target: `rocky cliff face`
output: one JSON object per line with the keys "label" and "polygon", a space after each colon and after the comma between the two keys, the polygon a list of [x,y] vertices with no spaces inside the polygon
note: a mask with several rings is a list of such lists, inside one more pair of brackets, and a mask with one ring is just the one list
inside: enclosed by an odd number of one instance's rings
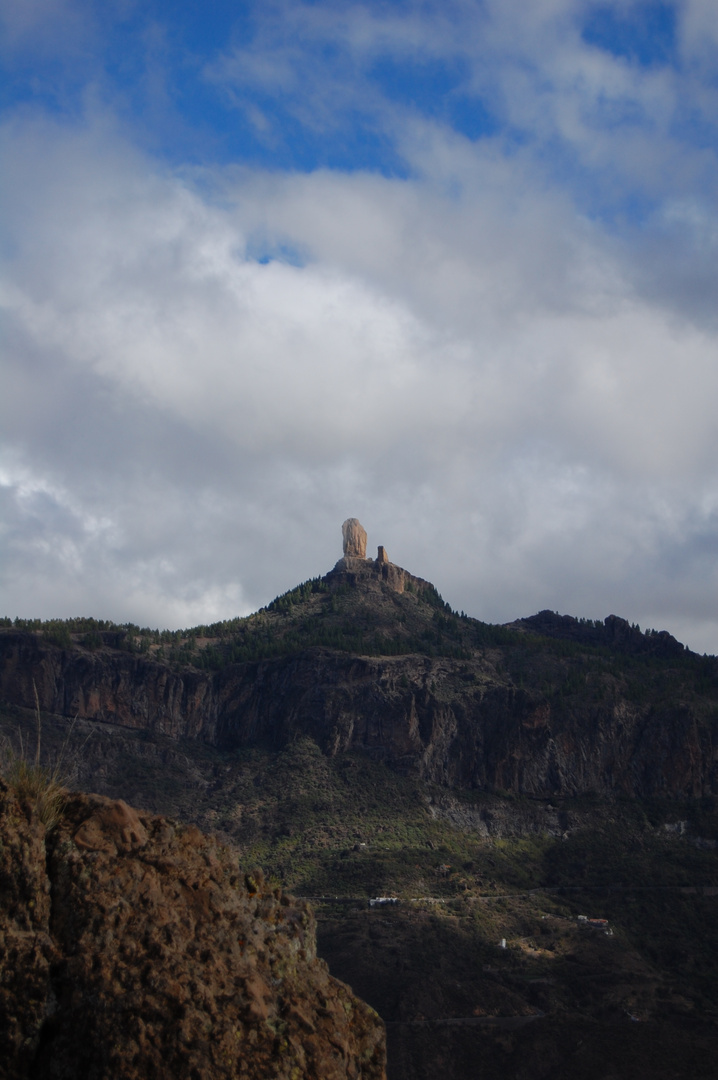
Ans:
{"label": "rocky cliff face", "polygon": [[[269,656],[208,671],[188,663],[171,665],[109,647],[90,652],[78,642],[63,650],[36,633],[0,629],[0,700],[31,709],[36,685],[43,711],[103,721],[172,737],[198,739],[223,749],[262,743],[278,749],[299,734],[311,735],[328,755],[359,747],[392,766],[443,784],[545,796],[572,794],[698,796],[718,791],[718,662],[693,656],[667,634],[646,635],[611,615],[603,625],[586,624],[547,612],[500,631],[448,613],[432,586],[391,564],[347,557],[302,600],[248,619],[242,647],[257,641]],[[335,641],[342,647],[302,646],[304,641]]]}
{"label": "rocky cliff face", "polygon": [[221,679],[190,668],[180,671],[170,666],[109,647],[93,651],[78,647],[67,649],[58,648],[38,634],[0,630],[0,649],[2,656],[2,673],[0,677],[0,697],[11,704],[32,708],[36,687],[41,709],[60,715],[103,720],[134,729],[144,729],[173,737],[199,738],[211,742],[215,740],[220,703],[225,695]]}
{"label": "rocky cliff face", "polygon": [[180,826],[97,796],[71,796],[56,827],[49,835],[30,804],[21,804],[0,780],[0,1077],[4,1079],[111,1080],[220,1080],[225,1077],[333,1080],[384,1080],[384,1028],[375,1013],[329,974],[325,964],[316,958],[314,918],[306,905],[264,885],[261,873],[241,874],[235,853],[203,836],[195,826]]}

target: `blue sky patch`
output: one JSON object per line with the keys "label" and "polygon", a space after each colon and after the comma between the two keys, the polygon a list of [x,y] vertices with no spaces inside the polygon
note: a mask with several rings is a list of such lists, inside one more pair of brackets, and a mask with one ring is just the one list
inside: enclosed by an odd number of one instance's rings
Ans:
{"label": "blue sky patch", "polygon": [[582,31],[583,40],[614,55],[647,66],[675,63],[676,45],[676,11],[673,4],[659,3],[615,4],[599,4],[592,9]]}
{"label": "blue sky patch", "polygon": [[[370,4],[350,6],[325,2],[274,4],[221,0],[206,6],[191,0],[152,0],[148,3],[104,8],[88,17],[76,42],[70,29],[34,47],[32,34],[26,34],[19,49],[7,52],[0,110],[18,109],[78,120],[91,101],[118,114],[139,145],[174,167],[237,164],[293,173],[327,169],[346,173],[366,171],[393,178],[415,177],[423,167],[410,159],[409,124],[430,121],[434,131],[471,140],[496,139],[504,153],[530,152],[591,216],[654,203],[655,194],[642,192],[643,180],[633,169],[609,179],[614,162],[597,162],[570,125],[536,122],[535,105],[552,81],[551,63],[540,47],[531,55],[531,39],[508,35],[506,19],[495,39],[484,30],[493,16],[480,5]],[[584,48],[598,48],[643,69],[676,63],[679,9],[674,3],[596,3],[587,10],[582,29]],[[654,121],[643,98],[597,85],[581,109],[594,129],[603,133],[622,128],[650,137]],[[715,152],[715,116],[702,99],[678,96],[666,124],[676,142]],[[536,20],[539,33],[551,32],[553,11]],[[401,19],[407,19],[406,37],[401,32]]]}

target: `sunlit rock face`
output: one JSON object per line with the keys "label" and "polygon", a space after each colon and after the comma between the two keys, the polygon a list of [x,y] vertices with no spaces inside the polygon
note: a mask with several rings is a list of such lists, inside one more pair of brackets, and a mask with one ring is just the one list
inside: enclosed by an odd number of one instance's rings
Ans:
{"label": "sunlit rock face", "polygon": [[356,518],[349,518],[342,525],[343,544],[344,558],[366,558],[367,535],[366,531],[361,524]]}

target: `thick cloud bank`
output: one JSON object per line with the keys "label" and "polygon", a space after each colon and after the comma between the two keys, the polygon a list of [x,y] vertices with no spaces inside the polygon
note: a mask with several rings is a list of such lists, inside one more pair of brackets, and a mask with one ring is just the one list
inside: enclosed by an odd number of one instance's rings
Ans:
{"label": "thick cloud bank", "polygon": [[[0,476],[3,608],[6,614],[43,617],[85,614],[174,627],[247,612],[304,578],[325,572],[341,554],[340,522],[356,515],[395,561],[432,580],[452,604],[482,618],[501,622],[545,607],[597,618],[612,612],[674,633],[696,649],[718,651],[716,556],[718,519],[718,327],[714,312],[716,231],[704,177],[715,176],[714,154],[703,146],[686,153],[672,127],[678,75],[609,56],[559,25],[542,49],[538,28],[530,46],[546,66],[542,102],[506,74],[524,67],[509,59],[503,5],[472,54],[494,57],[494,93],[512,124],[540,130],[543,149],[561,134],[554,158],[499,134],[473,139],[440,119],[410,114],[375,91],[371,123],[391,134],[406,166],[401,172],[317,167],[292,171],[228,162],[181,168],[144,148],[110,107],[93,104],[72,122],[27,109],[7,117],[2,132],[4,226],[2,244],[3,383]],[[628,219],[605,213],[574,178],[589,167],[610,187],[639,176],[644,210]],[[298,53],[266,44],[261,78],[287,85],[318,33],[306,16]],[[332,30],[354,58],[357,93],[369,44],[388,40],[366,14]],[[238,48],[218,56],[204,74],[245,108],[241,79],[253,77]],[[653,124],[598,123],[592,110],[606,92],[651,116]],[[685,85],[701,86],[700,8],[694,3],[683,20],[683,50],[694,49]],[[458,52],[450,23],[439,19],[434,51]],[[416,19],[416,49],[430,40]],[[567,171],[561,184],[552,171],[560,157]],[[336,108],[350,108],[352,83]],[[519,34],[511,48],[529,49]]]}

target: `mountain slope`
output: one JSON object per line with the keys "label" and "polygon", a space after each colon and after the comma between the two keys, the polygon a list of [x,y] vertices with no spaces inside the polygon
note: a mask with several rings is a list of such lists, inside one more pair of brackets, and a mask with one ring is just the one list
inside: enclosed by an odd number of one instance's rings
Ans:
{"label": "mountain slope", "polygon": [[689,653],[666,632],[645,634],[612,615],[601,625],[544,612],[506,627],[491,626],[450,611],[432,585],[389,563],[344,558],[331,573],[297,588],[248,618],[176,634],[171,641],[139,628],[101,630],[80,621],[35,629],[7,625],[0,629],[0,701],[32,709],[36,686],[42,708],[54,714],[98,720],[173,738],[193,738],[225,750],[256,744],[280,749],[299,735],[309,735],[329,756],[359,748],[395,768],[444,785],[546,797],[587,793],[681,798],[708,795],[718,790],[718,660]]}

